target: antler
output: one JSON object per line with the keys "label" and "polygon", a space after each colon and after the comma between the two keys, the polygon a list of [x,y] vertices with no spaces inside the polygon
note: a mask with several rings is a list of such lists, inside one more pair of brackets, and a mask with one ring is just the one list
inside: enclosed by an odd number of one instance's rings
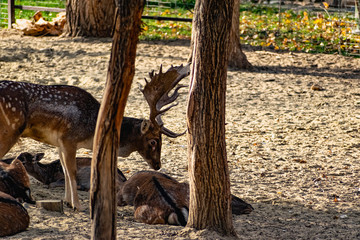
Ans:
{"label": "antler", "polygon": [[154,124],[158,125],[161,129],[161,132],[167,136],[175,138],[176,137],[184,134],[186,131],[182,133],[178,134],[173,132],[165,127],[160,116],[173,107],[177,105],[177,103],[169,106],[164,109],[161,109],[167,105],[174,102],[179,96],[179,89],[186,86],[181,84],[177,86],[171,96],[169,96],[169,92],[185,77],[189,75],[190,71],[190,66],[189,64],[185,66],[181,65],[176,67],[171,66],[164,74],[162,71],[162,66],[160,66],[160,72],[154,74],[154,71],[150,72],[149,75],[151,80],[149,83],[145,77],[146,84],[144,88],[140,89],[149,105],[150,109],[150,121]]}

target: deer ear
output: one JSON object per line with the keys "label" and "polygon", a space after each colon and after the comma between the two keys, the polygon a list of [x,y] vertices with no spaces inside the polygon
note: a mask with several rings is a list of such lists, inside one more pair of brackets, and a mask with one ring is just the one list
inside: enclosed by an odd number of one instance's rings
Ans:
{"label": "deer ear", "polygon": [[144,119],[141,124],[141,133],[144,134],[149,130],[151,123],[149,120],[146,120]]}
{"label": "deer ear", "polygon": [[39,153],[34,156],[34,160],[37,162],[41,160],[44,156],[44,153]]}

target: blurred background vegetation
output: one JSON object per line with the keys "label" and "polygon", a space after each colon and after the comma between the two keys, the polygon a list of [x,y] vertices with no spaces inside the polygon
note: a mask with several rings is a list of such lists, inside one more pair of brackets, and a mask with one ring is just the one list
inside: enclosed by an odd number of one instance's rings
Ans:
{"label": "blurred background vegetation", "polygon": [[[314,53],[336,53],[360,57],[360,22],[355,2],[345,0],[332,0],[325,2],[321,2],[277,1],[241,1],[240,14],[240,35],[242,44],[250,45],[256,48],[284,51],[300,51]],[[144,19],[143,31],[140,40],[160,40],[191,39],[191,22]],[[143,16],[170,17],[184,19],[192,19],[195,0],[148,0]],[[40,0],[36,1],[22,0],[16,0],[15,5],[37,6],[48,7],[65,8],[66,0]],[[0,28],[7,28],[7,0],[0,0],[1,7],[0,16]],[[15,9],[15,19],[32,19],[35,11]],[[43,12],[44,18],[49,21],[56,16],[57,12]]]}

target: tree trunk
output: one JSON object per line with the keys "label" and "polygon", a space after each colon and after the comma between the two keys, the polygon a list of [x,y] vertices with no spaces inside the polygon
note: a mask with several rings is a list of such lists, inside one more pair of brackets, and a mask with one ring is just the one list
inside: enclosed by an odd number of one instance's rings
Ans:
{"label": "tree trunk", "polygon": [[[251,63],[249,62],[248,61],[246,55],[243,53],[242,48],[240,43],[239,30],[240,4],[240,0],[235,0],[234,4],[232,21],[231,24],[230,45],[229,49],[230,53],[229,55],[228,66],[231,67],[239,69],[251,69],[252,67]],[[193,49],[194,43],[193,34],[194,36],[194,27],[192,29],[191,45],[191,49]],[[193,51],[192,51],[189,56],[187,62],[191,62],[192,60],[193,55]],[[193,21],[193,26],[194,26],[194,22]]]}
{"label": "tree trunk", "polygon": [[226,152],[225,133],[225,101],[229,40],[233,10],[234,0],[197,0],[196,4],[193,25],[193,37],[194,43],[192,65],[192,73],[187,114],[188,136],[188,150],[190,185],[190,196],[189,217],[187,226],[198,229],[211,229],[226,235],[236,235],[233,226],[230,205],[230,183]]}
{"label": "tree trunk", "polygon": [[114,17],[116,6],[116,1],[112,0],[67,0],[66,9],[66,16],[67,22],[65,28],[64,36],[75,37],[81,36],[82,37],[111,37],[113,28],[114,21]]}
{"label": "tree trunk", "polygon": [[115,177],[117,166],[118,145],[119,147],[121,125],[127,98],[129,93],[135,70],[135,64],[136,50],[138,39],[140,33],[141,17],[144,6],[144,0],[138,0],[128,1],[126,0],[119,0],[119,4],[116,10],[116,18],[112,48],[106,83],[105,91],[99,113],[94,140],[93,154],[91,176],[90,203],[90,215],[92,222],[92,239],[116,239],[116,194]]}
{"label": "tree trunk", "polygon": [[248,61],[246,56],[243,52],[241,47],[239,33],[239,27],[240,21],[239,23],[240,13],[239,9],[240,7],[240,0],[235,0],[233,11],[232,23],[232,27],[230,37],[230,50],[229,61],[228,66],[231,67],[239,69],[251,69],[252,67],[251,63]]}

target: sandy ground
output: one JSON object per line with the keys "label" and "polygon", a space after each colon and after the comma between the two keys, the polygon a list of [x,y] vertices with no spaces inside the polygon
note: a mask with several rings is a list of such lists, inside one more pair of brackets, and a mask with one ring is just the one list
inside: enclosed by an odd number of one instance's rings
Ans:
{"label": "sandy ground", "polygon": [[[249,215],[233,216],[233,224],[240,239],[360,239],[360,59],[347,58],[337,55],[294,53],[278,53],[245,49],[249,61],[256,67],[254,71],[243,71],[229,70],[228,77],[226,120],[227,151],[231,176],[232,192],[253,205],[255,211]],[[26,81],[44,84],[66,84],[80,86],[101,100],[104,88],[111,44],[111,40],[23,37],[8,31],[0,31],[0,80]],[[67,207],[64,214],[50,212],[27,205],[31,220],[28,230],[6,239],[90,239],[89,201],[87,192],[80,192],[81,202],[86,212],[75,213]],[[185,63],[189,53],[189,41],[173,41],[169,42],[141,42],[138,47],[136,63],[136,74],[126,110],[126,116],[148,118],[148,108],[137,86],[149,72],[163,64],[164,68]],[[160,225],[147,225],[134,221],[132,207],[118,207],[117,239],[221,239],[221,236],[205,231],[195,231],[176,226]],[[162,171],[182,181],[187,181],[186,135],[175,139],[163,138]],[[56,150],[52,147],[25,138],[15,146],[7,156],[12,156],[25,151],[32,153],[45,152],[45,162],[59,159]],[[186,130],[186,89],[177,106],[163,118],[167,127],[178,132]],[[125,159],[119,159],[119,168],[128,176],[140,170],[150,169],[137,153]],[[63,189],[47,189],[35,179],[31,179],[33,196],[37,199],[61,199],[64,193]],[[77,156],[92,156],[88,150],[80,149]],[[319,84],[325,91],[310,90],[314,83]]]}

